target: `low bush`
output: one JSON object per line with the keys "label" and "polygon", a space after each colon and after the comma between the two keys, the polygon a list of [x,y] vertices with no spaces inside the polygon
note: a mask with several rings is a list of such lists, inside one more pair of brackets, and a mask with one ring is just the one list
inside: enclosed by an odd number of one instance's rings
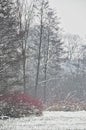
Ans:
{"label": "low bush", "polygon": [[13,117],[17,118],[18,117],[28,116],[33,114],[37,115],[41,115],[42,113],[43,106],[41,101],[35,99],[30,96],[26,95],[28,94],[22,93],[12,93],[14,94],[9,94],[1,95],[0,98],[0,116],[4,116]]}

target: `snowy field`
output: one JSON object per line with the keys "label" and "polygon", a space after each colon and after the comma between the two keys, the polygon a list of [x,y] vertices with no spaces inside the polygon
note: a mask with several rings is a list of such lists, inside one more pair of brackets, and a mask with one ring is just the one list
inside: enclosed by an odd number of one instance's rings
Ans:
{"label": "snowy field", "polygon": [[39,117],[35,117],[33,116],[28,118],[12,119],[4,120],[0,120],[0,130],[86,130],[86,113],[85,111],[79,112],[49,112],[47,111],[43,113],[43,116]]}

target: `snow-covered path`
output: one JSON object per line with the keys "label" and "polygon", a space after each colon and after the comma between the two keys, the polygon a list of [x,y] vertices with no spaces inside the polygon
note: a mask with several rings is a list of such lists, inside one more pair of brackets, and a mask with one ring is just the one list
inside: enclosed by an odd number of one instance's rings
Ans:
{"label": "snow-covered path", "polygon": [[35,116],[27,118],[15,119],[2,120],[0,120],[0,130],[86,130],[86,113],[85,111],[79,112],[51,112],[45,111],[47,112],[44,112],[43,116],[39,117],[33,117]]}

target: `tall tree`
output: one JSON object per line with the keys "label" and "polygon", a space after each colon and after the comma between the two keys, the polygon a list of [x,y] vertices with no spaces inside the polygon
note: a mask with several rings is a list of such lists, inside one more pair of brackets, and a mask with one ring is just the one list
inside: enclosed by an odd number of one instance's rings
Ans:
{"label": "tall tree", "polygon": [[53,78],[55,76],[53,75],[58,75],[59,70],[61,61],[62,50],[62,46],[63,44],[61,40],[60,31],[59,22],[58,18],[55,13],[52,9],[48,9],[47,16],[45,24],[44,35],[44,47],[45,45],[44,52],[44,100],[46,100],[46,87],[47,87],[46,85],[48,76],[46,75],[52,74]]}
{"label": "tall tree", "polygon": [[35,87],[35,98],[37,96],[37,92],[39,77],[40,68],[41,54],[42,41],[43,39],[42,40],[43,36],[43,27],[44,25],[43,24],[45,19],[45,15],[48,4],[48,1],[46,0],[37,0],[37,5],[36,5],[38,20],[39,18],[39,24],[40,28],[39,26],[40,30],[39,35],[39,39],[38,43],[39,41],[38,52],[38,57],[37,70],[36,76]]}
{"label": "tall tree", "polygon": [[21,46],[22,60],[22,66],[23,78],[23,82],[24,92],[26,92],[26,63],[27,55],[28,43],[27,45],[29,36],[29,31],[33,17],[34,11],[34,5],[35,1],[30,2],[30,4],[28,4],[28,0],[23,1],[17,0],[16,0],[17,6],[18,19],[19,23],[19,36],[21,40]]}
{"label": "tall tree", "polygon": [[16,84],[19,76],[19,62],[20,54],[18,50],[19,46],[18,42],[16,41],[18,40],[17,37],[17,23],[15,11],[15,7],[13,1],[11,0],[1,0],[0,3],[0,79],[1,91],[3,91],[3,92],[7,90],[9,86],[12,86]]}

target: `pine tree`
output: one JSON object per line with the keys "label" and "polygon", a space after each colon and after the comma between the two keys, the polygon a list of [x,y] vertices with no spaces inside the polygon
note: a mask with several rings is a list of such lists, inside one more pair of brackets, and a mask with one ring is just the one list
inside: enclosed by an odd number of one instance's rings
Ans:
{"label": "pine tree", "polygon": [[13,0],[1,0],[0,3],[0,87],[2,92],[3,90],[3,92],[7,90],[8,90],[9,87],[14,86],[17,82],[19,75],[19,63],[20,55],[18,50],[19,46],[19,44],[17,36],[17,23],[15,11],[15,7],[13,2],[11,1]]}
{"label": "pine tree", "polygon": [[43,55],[44,59],[44,99],[46,102],[46,98],[47,92],[46,94],[47,88],[47,79],[48,81],[50,77],[51,79],[54,78],[59,75],[61,67],[61,63],[60,65],[61,61],[62,52],[62,48],[63,42],[62,44],[60,33],[59,20],[57,16],[53,10],[49,8],[47,12],[46,19],[44,27],[44,46],[43,51],[44,57]]}

